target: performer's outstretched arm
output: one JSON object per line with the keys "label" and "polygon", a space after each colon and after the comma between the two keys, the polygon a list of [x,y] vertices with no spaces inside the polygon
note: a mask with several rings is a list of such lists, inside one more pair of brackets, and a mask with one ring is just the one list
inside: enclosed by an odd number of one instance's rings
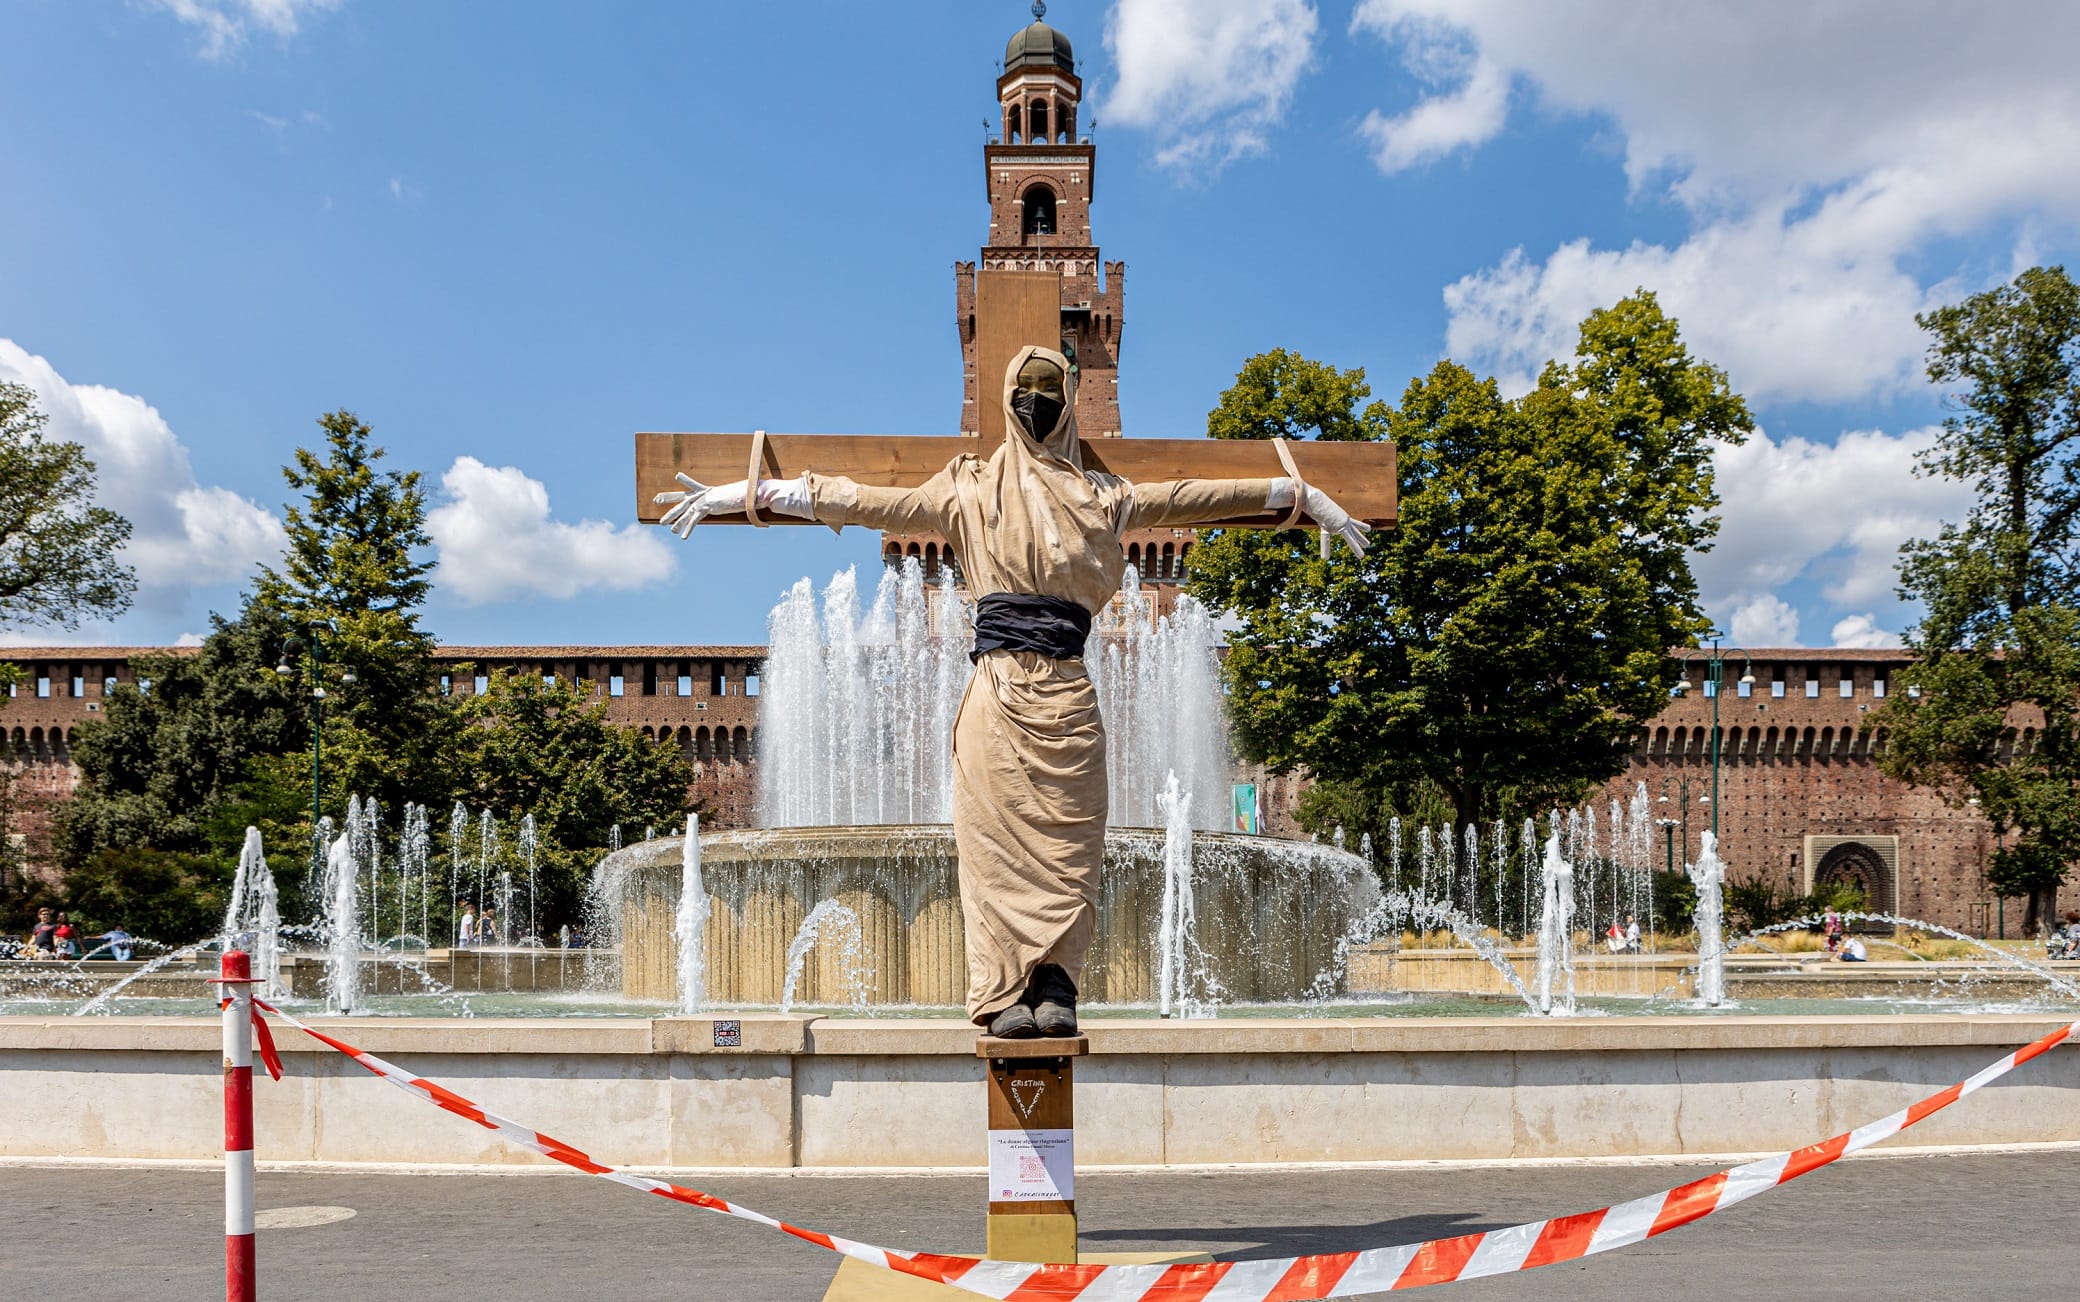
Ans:
{"label": "performer's outstretched arm", "polygon": [[[924,484],[907,490],[859,484],[849,478],[811,473],[792,479],[759,481],[756,502],[759,510],[830,524],[833,528],[854,524],[892,532],[945,531],[951,527],[955,495],[950,472],[943,470]],[[685,490],[657,494],[655,502],[669,507],[660,522],[683,538],[709,516],[741,514],[745,509],[748,480],[710,487],[682,473],[676,476]]]}
{"label": "performer's outstretched arm", "polygon": [[1330,536],[1342,537],[1358,555],[1364,555],[1370,527],[1354,519],[1318,488],[1284,477],[1269,479],[1210,480],[1192,479],[1132,485],[1122,530],[1207,523],[1270,510],[1287,510],[1293,506],[1297,492],[1302,495],[1301,508],[1321,529],[1325,556]]}

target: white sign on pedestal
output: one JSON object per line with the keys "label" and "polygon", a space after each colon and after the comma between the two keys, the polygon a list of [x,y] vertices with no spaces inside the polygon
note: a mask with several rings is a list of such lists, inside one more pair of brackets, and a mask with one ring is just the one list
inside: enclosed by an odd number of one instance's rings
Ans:
{"label": "white sign on pedestal", "polygon": [[1041,1201],[1074,1201],[1073,1129],[1046,1129],[1042,1130],[992,1130],[988,1132],[990,1200],[994,1202]]}

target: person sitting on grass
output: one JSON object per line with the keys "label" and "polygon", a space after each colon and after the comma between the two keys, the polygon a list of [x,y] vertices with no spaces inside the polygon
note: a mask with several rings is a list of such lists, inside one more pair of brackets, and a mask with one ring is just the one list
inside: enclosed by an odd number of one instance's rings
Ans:
{"label": "person sitting on grass", "polygon": [[1867,962],[1867,953],[1865,943],[1860,937],[1849,936],[1842,943],[1837,959],[1843,962]]}

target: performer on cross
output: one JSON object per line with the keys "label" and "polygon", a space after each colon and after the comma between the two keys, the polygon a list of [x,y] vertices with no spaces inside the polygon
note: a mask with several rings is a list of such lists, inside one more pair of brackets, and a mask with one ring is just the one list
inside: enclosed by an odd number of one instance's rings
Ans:
{"label": "performer on cross", "polygon": [[[1074,374],[1062,353],[1030,345],[1013,356],[1002,384],[1006,437],[988,457],[963,453],[921,486],[894,489],[811,472],[783,480],[759,480],[749,506],[840,527],[850,524],[899,533],[937,532],[951,541],[977,600],[972,675],[953,728],[953,820],[965,928],[968,1017],[991,1034],[1008,1038],[1075,1035],[1078,984],[1093,935],[1108,808],[1106,734],[1083,656],[1093,617],[1120,590],[1125,564],[1122,535],[1140,528],[1205,524],[1287,509],[1287,528],[1310,518],[1320,527],[1325,558],[1333,534],[1362,556],[1370,528],[1297,476],[1137,483],[1084,469],[1074,418]],[[679,472],[684,490],[657,494],[665,525],[684,539],[707,517],[746,513],[749,480],[711,487]]]}

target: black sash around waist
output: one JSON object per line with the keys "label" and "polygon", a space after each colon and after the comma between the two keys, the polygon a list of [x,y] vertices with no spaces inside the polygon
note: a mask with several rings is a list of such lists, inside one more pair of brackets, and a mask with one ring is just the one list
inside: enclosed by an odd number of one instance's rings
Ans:
{"label": "black sash around waist", "polygon": [[971,662],[990,650],[1033,651],[1055,659],[1081,659],[1092,624],[1092,614],[1078,602],[1056,597],[1003,593],[983,595],[977,607]]}

